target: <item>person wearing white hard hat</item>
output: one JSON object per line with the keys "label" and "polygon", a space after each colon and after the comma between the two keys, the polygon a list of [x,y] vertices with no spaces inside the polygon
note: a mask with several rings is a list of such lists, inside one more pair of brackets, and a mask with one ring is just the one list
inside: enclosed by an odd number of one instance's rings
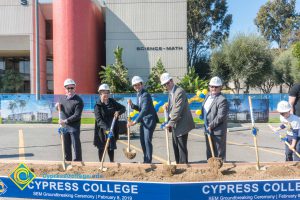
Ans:
{"label": "person wearing white hard hat", "polygon": [[56,106],[60,105],[62,114],[62,118],[59,122],[59,124],[67,128],[67,132],[63,134],[64,139],[65,161],[72,161],[72,145],[75,153],[74,161],[82,161],[82,151],[81,146],[80,135],[81,117],[84,105],[83,101],[80,96],[76,94],[76,82],[72,79],[69,78],[64,81],[64,84],[66,95],[60,99]]}
{"label": "person wearing white hard hat", "polygon": [[295,114],[296,116],[300,117],[300,83],[295,83],[292,87],[289,92],[289,98],[288,100],[291,106],[291,110],[290,112],[291,114]]}
{"label": "person wearing white hard hat", "polygon": [[184,90],[173,82],[173,78],[171,77],[169,73],[163,73],[160,78],[161,84],[164,88],[169,93],[168,102],[168,106],[164,107],[167,111],[169,118],[168,122],[166,126],[172,133],[172,139],[173,147],[175,158],[177,164],[188,164],[188,151],[187,146],[188,134],[195,126],[189,105],[187,96]]}
{"label": "person wearing white hard hat", "polygon": [[138,123],[140,123],[140,141],[144,155],[143,160],[144,163],[152,163],[153,146],[152,143],[153,133],[155,129],[156,125],[159,120],[157,114],[153,105],[153,102],[150,94],[144,89],[143,80],[142,78],[138,76],[134,76],[132,79],[132,85],[134,89],[137,93],[137,103],[135,104],[132,103],[131,99],[128,100],[128,104],[130,105],[132,109],[139,111],[139,114],[137,118],[133,121],[128,122],[128,126],[132,126]]}
{"label": "person wearing white hard hat", "polygon": [[227,127],[227,117],[229,108],[228,103],[225,97],[221,92],[222,88],[222,80],[216,76],[210,79],[209,86],[209,93],[202,104],[202,116],[204,120],[204,124],[206,143],[206,150],[207,160],[212,157],[212,153],[210,148],[207,134],[210,134],[214,151],[214,156],[221,158],[224,162],[226,158],[226,149]]}
{"label": "person wearing white hard hat", "polygon": [[300,161],[299,157],[293,153],[293,149],[294,149],[298,152],[300,152],[300,132],[299,134],[300,128],[300,119],[299,117],[295,115],[290,113],[290,112],[292,108],[288,101],[280,101],[277,106],[277,110],[280,114],[280,118],[281,124],[279,127],[274,130],[278,131],[282,130],[286,128],[287,129],[286,134],[287,142],[290,143],[290,148],[286,145],[285,148],[286,161]]}
{"label": "person wearing white hard hat", "polygon": [[98,157],[101,162],[104,151],[106,142],[108,137],[110,137],[110,140],[108,148],[108,154],[110,162],[114,162],[114,151],[117,147],[116,145],[116,141],[118,138],[119,127],[118,124],[118,119],[115,123],[113,130],[114,135],[106,135],[107,131],[109,131],[114,117],[118,117],[125,112],[125,107],[112,98],[110,98],[110,87],[106,84],[101,84],[98,89],[99,95],[99,99],[94,107],[95,120],[94,143],[93,141],[94,146],[98,148]]}

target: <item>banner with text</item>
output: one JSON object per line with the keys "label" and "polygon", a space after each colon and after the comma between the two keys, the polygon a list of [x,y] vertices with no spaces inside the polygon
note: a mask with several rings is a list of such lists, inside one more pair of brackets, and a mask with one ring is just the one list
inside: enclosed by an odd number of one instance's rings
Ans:
{"label": "banner with text", "polygon": [[128,200],[151,200],[155,199],[164,200],[235,200],[244,199],[242,200],[265,199],[276,199],[281,200],[300,199],[300,180],[284,180],[250,181],[215,182],[180,183],[162,183],[140,182],[115,181],[97,180],[56,179],[34,178],[25,188],[20,188],[12,179],[12,177],[0,177],[0,197],[28,198],[31,199],[73,199],[77,200],[84,199]]}

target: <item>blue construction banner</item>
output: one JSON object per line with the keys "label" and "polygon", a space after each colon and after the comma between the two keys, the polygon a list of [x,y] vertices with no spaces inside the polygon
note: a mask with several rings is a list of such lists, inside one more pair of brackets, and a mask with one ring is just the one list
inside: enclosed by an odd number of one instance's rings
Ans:
{"label": "blue construction banner", "polygon": [[18,174],[12,176],[0,177],[0,198],[9,197],[35,199],[72,199],[76,200],[87,199],[125,200],[153,200],[155,199],[162,200],[246,200],[260,199],[267,200],[276,199],[281,200],[300,199],[300,180],[276,180],[254,181],[211,182],[181,183],[161,183],[143,182],[121,181],[95,180],[58,179],[33,178],[24,179],[18,178]]}

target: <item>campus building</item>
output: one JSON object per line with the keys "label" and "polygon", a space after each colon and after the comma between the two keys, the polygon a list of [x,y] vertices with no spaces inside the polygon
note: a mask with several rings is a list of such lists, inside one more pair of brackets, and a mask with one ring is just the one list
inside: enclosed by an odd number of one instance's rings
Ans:
{"label": "campus building", "polygon": [[[39,25],[39,51],[40,93],[45,94],[49,93],[64,94],[63,82],[67,77],[75,80],[77,84],[77,93],[84,94],[91,94],[96,92],[99,81],[100,66],[114,63],[114,56],[113,52],[118,46],[123,48],[123,62],[128,69],[130,78],[135,75],[141,75],[146,81],[151,70],[160,57],[166,69],[172,76],[180,78],[187,72],[187,18],[186,14],[187,4],[185,0],[54,0],[49,3],[39,3]],[[25,93],[36,93],[36,70],[35,59],[36,55],[35,48],[35,0],[0,0],[0,73],[2,77],[6,70],[15,70],[23,76],[23,85],[20,92]]]}

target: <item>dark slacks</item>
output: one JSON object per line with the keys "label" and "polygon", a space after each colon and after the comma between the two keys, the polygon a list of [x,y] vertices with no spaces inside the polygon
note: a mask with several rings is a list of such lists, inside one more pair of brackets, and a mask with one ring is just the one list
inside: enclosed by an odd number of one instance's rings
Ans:
{"label": "dark slacks", "polygon": [[[216,157],[222,158],[223,161],[227,160],[226,159],[226,134],[220,135],[215,135],[211,134],[212,144],[214,151],[215,158]],[[212,153],[209,144],[208,137],[205,133],[206,146],[206,150],[207,160],[212,157]]]}
{"label": "dark slacks", "polygon": [[[114,150],[112,150],[108,149],[107,151],[110,161],[110,162],[114,162]],[[99,161],[101,162],[104,151],[104,149],[98,149],[98,153]]]}
{"label": "dark slacks", "polygon": [[[293,153],[293,151],[289,149],[287,145],[285,145],[285,149],[286,161],[300,161],[300,159],[297,155]],[[300,140],[299,136],[296,143],[295,150],[298,152],[300,152],[300,142],[299,138]],[[290,143],[291,145],[293,137],[288,135],[287,134],[288,143]]]}
{"label": "dark slacks", "polygon": [[174,152],[175,158],[177,164],[187,164],[188,162],[188,153],[187,146],[188,134],[183,135],[178,137],[173,133],[172,134],[172,140]]}
{"label": "dark slacks", "polygon": [[152,143],[153,133],[155,129],[155,125],[153,128],[149,129],[142,124],[141,123],[140,130],[140,141],[144,156],[144,163],[151,163],[152,161],[153,147]]}
{"label": "dark slacks", "polygon": [[80,131],[77,131],[73,132],[68,132],[63,135],[64,139],[64,144],[65,156],[65,160],[68,161],[72,161],[72,149],[71,147],[72,145],[75,153],[75,157],[74,161],[82,161],[82,153],[80,137]]}

